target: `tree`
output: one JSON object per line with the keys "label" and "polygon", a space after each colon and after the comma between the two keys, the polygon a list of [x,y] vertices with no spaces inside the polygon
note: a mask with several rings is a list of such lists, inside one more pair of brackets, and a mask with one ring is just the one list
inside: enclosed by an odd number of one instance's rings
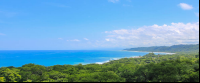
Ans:
{"label": "tree", "polygon": [[20,75],[22,75],[22,77],[23,77],[21,81],[33,80],[31,81],[36,82],[37,80],[37,82],[45,80],[44,79],[44,75],[43,75],[46,71],[47,73],[47,70],[44,66],[32,64],[25,64],[27,65],[23,65],[20,69],[19,67],[20,71]]}
{"label": "tree", "polygon": [[5,68],[4,70],[0,72],[0,77],[5,77],[3,78],[2,79],[6,78],[4,79],[6,79],[6,82],[16,82],[20,80],[21,79],[21,75],[20,75],[16,72],[9,69],[10,68]]}
{"label": "tree", "polygon": [[120,77],[112,71],[107,71],[109,72],[97,72],[85,75],[82,77],[78,77],[82,79],[79,80],[79,82],[125,82],[125,79]]}
{"label": "tree", "polygon": [[5,82],[6,81],[4,77],[0,77],[0,82]]}
{"label": "tree", "polygon": [[49,78],[54,80],[54,82],[65,82],[63,81],[67,82],[68,82],[68,81],[67,77],[68,79],[68,75],[60,72],[58,71],[52,71],[50,72],[49,73]]}

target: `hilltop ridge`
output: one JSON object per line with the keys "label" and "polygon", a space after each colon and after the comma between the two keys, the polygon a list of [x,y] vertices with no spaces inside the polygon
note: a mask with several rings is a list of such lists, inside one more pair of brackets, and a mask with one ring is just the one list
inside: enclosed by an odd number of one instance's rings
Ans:
{"label": "hilltop ridge", "polygon": [[180,44],[180,45],[166,46],[157,46],[145,47],[131,48],[125,49],[123,50],[132,51],[141,51],[156,52],[171,52],[175,53],[180,52],[189,53],[193,52],[198,53],[199,51],[199,44]]}

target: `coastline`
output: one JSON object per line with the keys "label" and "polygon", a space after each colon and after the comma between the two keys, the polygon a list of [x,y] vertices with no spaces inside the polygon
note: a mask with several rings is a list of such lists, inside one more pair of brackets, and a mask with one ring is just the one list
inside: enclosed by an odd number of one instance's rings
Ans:
{"label": "coastline", "polygon": [[[122,50],[120,51],[124,51],[135,52],[145,52],[152,53],[152,52],[146,51],[132,51],[126,50]],[[154,53],[160,53],[171,54],[169,55],[173,54],[177,54],[176,53],[164,52],[153,52]]]}
{"label": "coastline", "polygon": [[[107,63],[113,60],[118,60],[123,58],[113,58],[112,60],[108,60],[103,62],[95,62],[95,64],[102,64]],[[122,57],[125,58],[141,58],[143,56],[133,56],[131,57]]]}
{"label": "coastline", "polygon": [[[110,62],[110,61],[122,59],[123,58],[114,58],[106,61],[100,62],[95,62],[95,64],[102,64]],[[141,58],[143,56],[132,56],[130,57],[122,57],[125,58]]]}
{"label": "coastline", "polygon": [[[177,53],[164,52],[153,52],[154,53],[162,53],[170,55],[175,54]],[[108,61],[100,62],[95,62],[95,64],[102,64],[110,62],[112,60],[106,60]],[[151,52],[145,51],[133,51],[125,50],[121,50],[119,51],[123,51],[136,52],[144,52],[151,53]],[[123,57],[126,58],[141,58],[143,56],[133,56],[131,57]],[[117,58],[119,59],[112,59],[114,60],[118,60],[122,58]]]}
{"label": "coastline", "polygon": [[[162,52],[153,52],[154,53],[162,53],[170,55],[176,54],[176,53]],[[100,62],[95,62],[95,64],[102,64],[110,62],[111,60],[106,60],[108,61]],[[141,58],[143,56],[133,56],[131,57],[122,57],[125,58]],[[145,51],[128,51],[130,52],[144,52],[151,53],[151,52]],[[114,59],[114,57],[112,60],[118,60],[122,58],[120,58]],[[127,51],[129,50],[119,50],[122,51]]]}

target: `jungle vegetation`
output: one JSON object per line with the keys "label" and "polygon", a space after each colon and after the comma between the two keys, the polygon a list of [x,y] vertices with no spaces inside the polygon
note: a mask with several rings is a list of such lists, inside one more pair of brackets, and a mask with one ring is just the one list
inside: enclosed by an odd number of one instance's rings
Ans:
{"label": "jungle vegetation", "polygon": [[198,53],[199,51],[199,44],[187,44],[189,45],[185,44],[181,44],[181,45],[165,46],[159,46],[145,47],[131,48],[125,49],[123,50],[132,51],[140,51],[155,52],[165,52],[180,53]]}
{"label": "jungle vegetation", "polygon": [[[29,63],[24,65],[20,67],[15,67],[11,66],[7,67],[1,67],[0,70],[0,82],[199,82],[199,53],[195,52],[184,53],[178,53],[171,55],[155,55],[154,53],[150,53],[143,56],[140,56],[140,58],[124,58],[117,60],[113,60],[107,63],[101,64],[90,64],[84,65],[80,64],[74,65],[62,65],[46,66]],[[180,50],[182,49],[177,49]]]}

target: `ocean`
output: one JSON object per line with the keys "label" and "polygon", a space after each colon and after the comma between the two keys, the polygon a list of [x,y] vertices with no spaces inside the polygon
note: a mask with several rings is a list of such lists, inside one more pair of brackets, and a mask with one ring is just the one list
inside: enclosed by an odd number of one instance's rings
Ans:
{"label": "ocean", "polygon": [[[118,59],[127,57],[127,58],[141,55],[142,56],[149,53],[150,52],[139,52],[121,51],[111,51],[93,50],[0,50],[0,67],[9,67],[7,66],[21,67],[21,66],[26,64],[33,63],[39,65],[49,66],[58,65],[69,65],[84,64],[82,65],[93,63],[101,64],[109,61],[110,60],[116,60]],[[166,54],[164,53],[154,53],[157,54]]]}

